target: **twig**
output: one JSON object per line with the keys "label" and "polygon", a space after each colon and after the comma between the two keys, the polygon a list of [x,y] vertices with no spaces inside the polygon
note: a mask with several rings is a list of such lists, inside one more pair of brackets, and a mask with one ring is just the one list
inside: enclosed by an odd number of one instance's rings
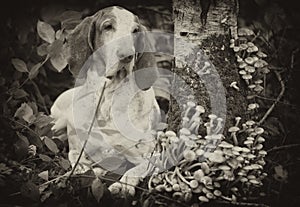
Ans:
{"label": "twig", "polygon": [[284,94],[285,90],[285,86],[283,81],[279,72],[275,71],[274,72],[281,86],[281,90],[278,96],[275,101],[265,114],[262,118],[258,123],[258,125],[261,125],[265,120],[271,113]]}
{"label": "twig", "polygon": [[104,90],[106,86],[106,82],[105,80],[104,85],[102,90],[97,104],[96,109],[93,116],[92,122],[88,130],[88,136],[83,145],[81,149],[80,153],[74,166],[71,171],[71,172],[68,177],[67,179],[69,179],[72,175],[74,172],[76,168],[79,163],[79,161],[81,158],[84,151],[84,149],[86,146],[91,131],[96,118],[97,112],[101,102],[104,92]]}
{"label": "twig", "polygon": [[268,205],[264,204],[254,203],[238,202],[221,201],[220,201],[215,201],[218,203],[222,204],[226,204],[230,205],[228,204],[235,206],[241,206],[256,207],[269,207]]}
{"label": "twig", "polygon": [[48,116],[50,114],[48,109],[47,108],[44,98],[41,93],[38,86],[37,85],[33,80],[30,80],[30,81],[34,88],[36,92],[36,94],[41,101],[44,109]]}
{"label": "twig", "polygon": [[29,127],[23,124],[18,121],[14,120],[14,119],[3,116],[1,116],[9,120],[22,126],[27,129],[32,133],[38,137],[40,139],[41,139],[40,135],[33,130]]}
{"label": "twig", "polygon": [[[159,197],[163,198],[170,201],[175,202],[183,206],[184,206],[188,207],[189,206],[185,204],[180,202],[181,201],[178,201],[168,197],[169,196],[165,196],[160,193],[151,192],[150,190],[137,186],[117,180],[111,178],[107,178],[105,177],[99,176],[100,179],[113,182],[117,182],[121,184],[130,186],[135,187],[135,188],[148,193],[153,193]],[[92,176],[86,175],[75,175],[79,177],[93,178]]]}
{"label": "twig", "polygon": [[280,150],[282,150],[296,147],[300,147],[300,144],[292,144],[288,145],[285,145],[272,148],[267,151],[268,153]]}

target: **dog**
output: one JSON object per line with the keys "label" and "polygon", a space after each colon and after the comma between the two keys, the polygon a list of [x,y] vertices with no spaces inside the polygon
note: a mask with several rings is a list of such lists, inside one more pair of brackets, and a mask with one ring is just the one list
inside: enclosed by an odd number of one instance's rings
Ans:
{"label": "dog", "polygon": [[[146,29],[140,22],[137,16],[125,9],[117,6],[113,6],[101,10],[91,16],[85,18],[66,38],[65,51],[68,61],[70,71],[82,84],[63,92],[55,101],[51,109],[51,115],[54,120],[52,129],[55,133],[66,128],[69,146],[69,152],[68,157],[73,168],[74,168],[83,145],[83,139],[88,139],[87,144],[76,168],[76,173],[82,173],[90,169],[94,166],[99,166],[93,168],[96,175],[102,175],[111,170],[123,175],[119,182],[114,183],[108,187],[112,193],[118,193],[134,195],[136,186],[140,179],[147,175],[149,165],[148,158],[155,146],[155,141],[149,132],[154,131],[160,119],[160,111],[152,85],[158,76],[155,67],[155,59],[151,53],[137,51],[137,47],[151,47],[147,42]],[[130,169],[111,166],[111,160],[117,159],[121,162],[129,163],[134,166]],[[137,130],[137,134],[143,137],[131,136],[127,123],[130,119],[132,128]],[[135,33],[140,33],[138,46],[134,38]],[[130,91],[132,96],[130,102],[126,100]],[[144,68],[148,68],[141,73],[137,72]],[[87,133],[88,129],[92,124],[91,132]],[[127,87],[122,87],[123,82],[127,83]],[[99,108],[95,107],[100,98]],[[96,113],[95,122],[91,121]],[[144,132],[148,133],[143,138]]]}

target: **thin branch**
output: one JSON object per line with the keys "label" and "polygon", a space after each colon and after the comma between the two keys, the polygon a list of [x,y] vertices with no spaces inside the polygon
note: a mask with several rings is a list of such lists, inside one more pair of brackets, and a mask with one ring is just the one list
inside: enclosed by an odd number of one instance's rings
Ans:
{"label": "thin branch", "polygon": [[288,149],[296,147],[300,147],[300,144],[292,144],[288,145],[285,145],[272,148],[267,151],[268,153],[276,151]]}
{"label": "thin branch", "polygon": [[85,146],[86,147],[88,139],[89,139],[89,136],[93,127],[93,125],[96,119],[98,109],[100,105],[104,92],[106,86],[106,82],[105,80],[104,85],[102,90],[97,104],[96,109],[93,116],[92,122],[88,130],[88,136],[83,145],[81,149],[80,153],[74,166],[72,169],[72,170],[67,179],[69,179],[72,175],[74,172],[77,166],[78,165],[84,151]]}
{"label": "thin branch", "polygon": [[258,125],[261,125],[271,113],[275,107],[276,105],[280,100],[283,96],[285,91],[285,86],[283,81],[279,72],[275,71],[274,72],[281,86],[281,90],[278,96],[275,101],[265,114],[262,118],[258,123]]}
{"label": "thin branch", "polygon": [[254,203],[238,202],[221,201],[216,201],[217,203],[230,205],[233,206],[240,206],[255,207],[269,207],[268,205],[264,204]]}

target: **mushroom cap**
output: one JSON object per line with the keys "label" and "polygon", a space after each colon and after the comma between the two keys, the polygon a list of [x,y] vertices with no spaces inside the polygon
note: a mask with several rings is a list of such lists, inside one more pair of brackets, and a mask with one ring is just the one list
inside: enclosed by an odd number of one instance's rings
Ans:
{"label": "mushroom cap", "polygon": [[257,56],[261,57],[262,58],[268,57],[266,56],[268,55],[260,51],[258,51],[257,54]]}
{"label": "mushroom cap", "polygon": [[237,56],[237,62],[239,63],[243,62],[243,59],[239,56]]}
{"label": "mushroom cap", "polygon": [[266,67],[262,68],[261,67],[261,71],[263,74],[267,74],[271,71]]}
{"label": "mushroom cap", "polygon": [[204,202],[209,202],[209,199],[206,197],[204,196],[200,196],[198,197],[199,201]]}
{"label": "mushroom cap", "polygon": [[256,139],[253,137],[248,137],[245,139],[253,141]]}
{"label": "mushroom cap", "polygon": [[253,57],[247,57],[245,60],[245,62],[252,65],[255,61],[254,61]]}
{"label": "mushroom cap", "polygon": [[265,142],[265,138],[264,138],[260,136],[257,138],[257,142],[260,143],[261,143]]}
{"label": "mushroom cap", "polygon": [[245,140],[244,143],[245,145],[249,145],[253,144],[253,141],[251,140]]}
{"label": "mushroom cap", "polygon": [[237,52],[241,49],[237,46],[234,46],[233,48],[234,52]]}
{"label": "mushroom cap", "polygon": [[254,46],[249,47],[247,50],[248,53],[257,52],[258,51],[258,47],[254,45]]}
{"label": "mushroom cap", "polygon": [[248,109],[251,110],[258,108],[256,103],[252,103],[248,105]]}
{"label": "mushroom cap", "polygon": [[246,50],[248,47],[248,45],[243,43],[244,44],[240,44],[239,46],[241,50]]}
{"label": "mushroom cap", "polygon": [[209,114],[208,116],[209,118],[214,120],[215,119],[218,117],[214,114]]}
{"label": "mushroom cap", "polygon": [[194,102],[190,101],[188,101],[187,104],[188,107],[195,107],[196,105]]}
{"label": "mushroom cap", "polygon": [[236,126],[232,126],[234,127],[230,127],[228,130],[228,132],[236,132],[240,130],[240,128]]}
{"label": "mushroom cap", "polygon": [[261,68],[266,66],[269,64],[264,60],[260,59],[256,61],[254,65],[254,67],[259,68]]}
{"label": "mushroom cap", "polygon": [[256,85],[256,88],[255,86],[254,91],[259,92],[265,89],[263,88],[265,87],[259,86],[261,85]]}
{"label": "mushroom cap", "polygon": [[238,30],[238,36],[249,36],[254,35],[254,32],[248,28],[241,28],[239,29]]}
{"label": "mushroom cap", "polygon": [[197,105],[195,109],[197,109],[195,110],[201,112],[199,113],[204,113],[205,111],[204,107],[200,105]]}
{"label": "mushroom cap", "polygon": [[255,67],[249,65],[248,64],[245,68],[246,71],[250,73],[256,72],[255,71]]}
{"label": "mushroom cap", "polygon": [[264,133],[264,129],[260,127],[256,127],[258,128],[255,128],[255,133],[260,134]]}
{"label": "mushroom cap", "polygon": [[217,146],[224,148],[232,148],[233,146],[233,145],[225,141],[223,141]]}
{"label": "mushroom cap", "polygon": [[186,160],[190,162],[191,161],[195,160],[196,158],[196,153],[194,151],[190,150],[186,149],[188,150],[184,150],[183,152],[183,156]]}
{"label": "mushroom cap", "polygon": [[253,84],[249,85],[248,86],[249,89],[253,89],[257,86]]}
{"label": "mushroom cap", "polygon": [[252,79],[252,75],[248,74],[246,74],[241,77],[245,80],[249,80]]}
{"label": "mushroom cap", "polygon": [[243,68],[247,66],[247,63],[243,62],[242,61],[239,65],[239,68]]}
{"label": "mushroom cap", "polygon": [[244,75],[248,73],[244,70],[240,70],[239,73],[240,75]]}
{"label": "mushroom cap", "polygon": [[180,129],[180,134],[186,135],[190,135],[192,133],[188,130],[190,129],[185,128],[181,128],[183,129]]}
{"label": "mushroom cap", "polygon": [[165,134],[166,136],[171,137],[176,137],[177,136],[175,132],[170,130],[168,131],[166,131]]}
{"label": "mushroom cap", "polygon": [[227,165],[220,165],[218,168],[221,170],[225,171],[229,171],[231,168]]}
{"label": "mushroom cap", "polygon": [[246,125],[251,126],[255,124],[255,121],[251,120],[247,120],[249,121],[246,121]]}
{"label": "mushroom cap", "polygon": [[263,82],[263,80],[259,79],[257,80],[255,80],[254,83],[257,84],[262,84]]}
{"label": "mushroom cap", "polygon": [[252,47],[256,45],[252,42],[247,42],[247,45],[250,47]]}

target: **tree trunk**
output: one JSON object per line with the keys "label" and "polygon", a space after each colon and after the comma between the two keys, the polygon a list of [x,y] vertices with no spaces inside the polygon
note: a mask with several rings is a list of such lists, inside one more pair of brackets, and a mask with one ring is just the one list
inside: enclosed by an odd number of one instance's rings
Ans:
{"label": "tree trunk", "polygon": [[[181,118],[181,102],[185,102],[194,98],[195,101],[206,109],[206,115],[213,113],[226,120],[226,126],[233,125],[234,117],[244,115],[246,110],[246,100],[243,85],[240,81],[238,71],[235,62],[235,58],[231,48],[229,48],[231,38],[237,39],[237,20],[238,4],[236,0],[221,0],[215,1],[211,0],[212,2],[207,13],[207,20],[205,23],[205,3],[210,3],[210,0],[200,0],[201,2],[194,0],[173,0],[173,8],[174,30],[175,35],[174,42],[175,66],[173,70],[175,76],[172,85],[173,89],[169,114],[169,128],[177,131],[180,124]],[[240,88],[239,91],[231,87],[230,84],[235,81]],[[196,46],[192,50],[187,51],[190,45]],[[188,89],[191,89],[192,94],[189,94]],[[222,96],[226,97],[224,100]]]}

